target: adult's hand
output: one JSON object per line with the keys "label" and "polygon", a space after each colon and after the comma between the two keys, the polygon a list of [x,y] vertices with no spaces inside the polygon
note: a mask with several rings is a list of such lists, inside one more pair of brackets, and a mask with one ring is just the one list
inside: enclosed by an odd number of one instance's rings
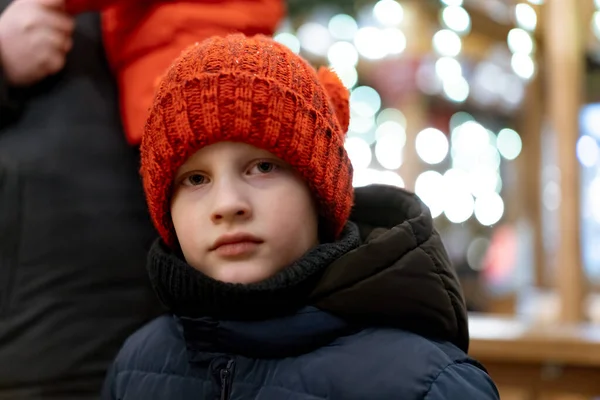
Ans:
{"label": "adult's hand", "polygon": [[66,56],[72,45],[72,35],[74,27],[74,18],[65,11],[65,0],[14,0],[0,16],[0,61],[5,78],[10,86],[28,86],[58,72],[64,67]]}

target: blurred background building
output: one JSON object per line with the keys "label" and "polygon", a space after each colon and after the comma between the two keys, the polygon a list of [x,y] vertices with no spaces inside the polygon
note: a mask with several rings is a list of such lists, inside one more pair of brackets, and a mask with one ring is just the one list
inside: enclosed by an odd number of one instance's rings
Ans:
{"label": "blurred background building", "polygon": [[[331,65],[351,91],[351,123],[346,145],[356,170],[355,187],[377,182],[400,186],[416,192],[429,207],[458,270],[465,280],[477,279],[488,296],[472,295],[469,305],[475,310],[486,310],[486,297],[501,296],[535,284],[551,285],[557,226],[555,217],[561,201],[560,172],[555,155],[557,144],[552,131],[544,132],[544,108],[539,95],[544,64],[542,1],[485,0],[353,1],[348,0],[290,1],[290,16],[275,38],[318,65]],[[592,245],[600,239],[600,182],[599,171],[600,107],[590,104],[581,110],[581,134],[577,144],[576,155],[581,165],[582,245],[585,274],[593,282],[600,281],[600,246]],[[548,273],[535,276],[535,234],[542,236]],[[590,15],[590,31],[600,34],[600,16],[600,12]],[[530,147],[542,146],[534,156],[523,151],[523,143],[530,141]],[[529,169],[539,169],[539,176],[527,177]],[[595,62],[589,53],[590,79]],[[540,212],[542,222],[533,214]]]}
{"label": "blurred background building", "polygon": [[[490,332],[514,332],[514,323],[547,327],[544,334],[566,324],[595,324],[600,322],[600,302],[595,294],[600,285],[600,0],[289,0],[289,17],[280,28],[275,38],[315,64],[333,66],[351,93],[351,123],[345,144],[355,168],[355,187],[377,182],[404,187],[417,193],[429,207],[464,286],[470,311],[512,319],[472,321],[475,345]],[[562,366],[561,360],[531,357],[530,362],[540,366],[533,376],[540,379],[549,364]],[[597,346],[584,351],[600,365],[600,351]]]}

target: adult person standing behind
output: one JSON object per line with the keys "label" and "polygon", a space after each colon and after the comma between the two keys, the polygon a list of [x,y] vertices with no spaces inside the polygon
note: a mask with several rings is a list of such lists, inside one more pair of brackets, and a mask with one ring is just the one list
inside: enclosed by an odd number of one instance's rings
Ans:
{"label": "adult person standing behind", "polygon": [[145,263],[147,249],[155,235],[147,215],[138,173],[138,149],[127,144],[122,129],[116,87],[105,57],[98,13],[85,13],[73,18],[64,11],[64,0],[0,0],[0,399],[97,399],[107,367],[127,336],[161,311],[148,284]]}

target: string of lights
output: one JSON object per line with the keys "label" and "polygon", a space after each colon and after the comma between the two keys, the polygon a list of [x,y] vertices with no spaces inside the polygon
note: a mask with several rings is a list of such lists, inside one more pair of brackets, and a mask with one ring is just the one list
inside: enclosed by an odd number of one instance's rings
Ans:
{"label": "string of lights", "polygon": [[[280,29],[274,38],[317,64],[326,64],[333,68],[350,91],[351,119],[346,145],[355,170],[355,186],[382,183],[405,187],[405,182],[398,172],[403,163],[406,146],[412,146],[423,166],[414,183],[414,190],[429,207],[435,219],[443,214],[451,223],[460,224],[473,217],[483,226],[498,224],[504,213],[504,201],[501,195],[502,181],[500,170],[501,162],[510,162],[520,155],[522,144],[520,135],[508,126],[493,132],[465,111],[455,112],[445,132],[433,127],[423,127],[413,140],[408,143],[406,129],[409,122],[405,114],[382,96],[378,87],[361,84],[361,64],[374,64],[406,58],[410,39],[404,28],[408,18],[407,2],[392,0],[380,0],[362,5],[354,15],[332,12],[332,7],[318,8],[295,29],[289,20]],[[519,3],[513,9],[514,26],[508,34],[501,58],[496,51],[475,65],[463,56],[463,41],[472,31],[472,18],[461,0],[440,0],[438,26],[432,32],[430,40],[431,54],[422,58],[414,73],[415,86],[426,96],[438,96],[459,107],[470,102],[491,107],[501,104],[506,109],[515,110],[521,105],[526,84],[534,77],[536,69],[534,57],[536,46],[533,34],[537,25],[537,12],[529,3]]]}

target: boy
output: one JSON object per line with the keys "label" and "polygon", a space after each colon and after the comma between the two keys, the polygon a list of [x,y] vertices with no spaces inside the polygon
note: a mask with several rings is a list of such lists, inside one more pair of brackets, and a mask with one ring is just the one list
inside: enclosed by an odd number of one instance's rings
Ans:
{"label": "boy", "polygon": [[317,73],[306,62],[270,38],[233,35],[204,41],[185,51],[163,78],[150,113],[142,145],[142,175],[150,212],[161,237],[149,253],[148,268],[155,290],[172,315],[160,317],[133,335],[125,344],[106,380],[105,399],[392,399],[415,400],[461,399],[498,400],[497,390],[482,366],[467,356],[468,336],[465,306],[460,289],[427,208],[413,195],[392,187],[374,186],[352,192],[352,167],[343,146],[349,119],[348,94],[335,74],[324,68]]}

